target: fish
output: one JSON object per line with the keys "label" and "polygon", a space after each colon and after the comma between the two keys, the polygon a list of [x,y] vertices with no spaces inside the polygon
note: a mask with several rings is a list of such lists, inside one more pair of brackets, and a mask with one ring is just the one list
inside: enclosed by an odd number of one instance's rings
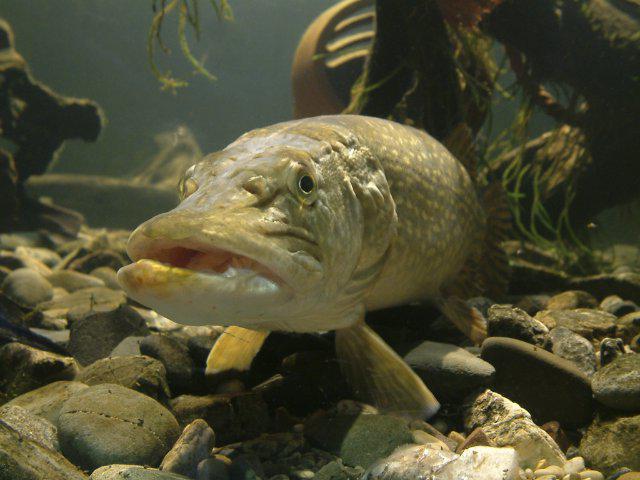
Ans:
{"label": "fish", "polygon": [[441,406],[422,380],[365,322],[365,312],[415,302],[432,302],[468,337],[479,343],[487,334],[482,316],[463,301],[471,291],[486,292],[503,282],[506,267],[499,245],[507,213],[494,188],[481,196],[467,168],[442,144],[422,130],[381,118],[339,114],[289,121],[249,131],[220,151],[208,155],[187,170],[180,183],[180,205],[154,217],[134,229],[126,249],[133,263],[118,270],[118,280],[130,297],[178,323],[189,325],[223,325],[229,327],[212,348],[207,364],[208,374],[230,369],[247,370],[269,332],[335,332],[336,353],[344,375],[358,398],[383,410],[429,419]]}

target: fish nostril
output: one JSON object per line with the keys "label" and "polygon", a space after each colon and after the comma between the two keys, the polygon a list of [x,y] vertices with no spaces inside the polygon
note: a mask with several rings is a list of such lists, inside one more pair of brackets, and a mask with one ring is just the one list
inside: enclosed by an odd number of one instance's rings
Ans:
{"label": "fish nostril", "polygon": [[267,184],[265,178],[260,176],[255,176],[248,179],[243,183],[242,187],[248,192],[258,197],[264,197],[267,192]]}

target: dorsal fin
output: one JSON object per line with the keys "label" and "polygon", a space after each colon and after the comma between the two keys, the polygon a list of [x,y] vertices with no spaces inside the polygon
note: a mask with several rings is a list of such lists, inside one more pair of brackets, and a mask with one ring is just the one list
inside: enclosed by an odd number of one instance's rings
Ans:
{"label": "dorsal fin", "polygon": [[473,132],[466,123],[462,122],[456,125],[449,134],[445,140],[444,138],[443,144],[465,168],[474,182],[477,180],[477,162],[474,144],[474,139]]}

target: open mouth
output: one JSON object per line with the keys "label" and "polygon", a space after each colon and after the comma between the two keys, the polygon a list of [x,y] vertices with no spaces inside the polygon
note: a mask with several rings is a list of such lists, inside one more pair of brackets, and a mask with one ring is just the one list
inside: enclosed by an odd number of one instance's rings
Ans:
{"label": "open mouth", "polygon": [[212,247],[202,250],[180,246],[170,246],[163,248],[156,248],[137,256],[134,260],[149,259],[173,267],[231,278],[242,275],[255,274],[282,285],[283,281],[275,272],[263,264],[249,257],[218,248]]}

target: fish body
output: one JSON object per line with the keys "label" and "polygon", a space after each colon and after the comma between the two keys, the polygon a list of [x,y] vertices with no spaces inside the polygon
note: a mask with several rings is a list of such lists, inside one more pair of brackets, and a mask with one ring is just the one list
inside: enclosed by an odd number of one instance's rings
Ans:
{"label": "fish body", "polygon": [[[219,152],[207,156],[188,170],[182,182],[182,201],[174,210],[158,215],[138,227],[129,238],[128,251],[134,263],[121,269],[117,277],[130,296],[179,323],[229,325],[261,331],[317,332],[331,330],[354,332],[339,350],[356,355],[358,350],[376,352],[367,369],[400,361],[371,331],[361,329],[365,311],[418,301],[443,302],[445,289],[454,283],[464,266],[481,255],[488,220],[467,170],[443,145],[422,131],[387,120],[355,115],[332,115],[286,122],[250,131]],[[390,370],[378,375],[402,377]],[[350,377],[363,376],[357,368]],[[381,385],[366,386],[380,391]]]}
{"label": "fish body", "polygon": [[[355,309],[364,308],[370,310],[439,297],[441,287],[452,281],[477,246],[485,224],[484,214],[468,172],[440,143],[422,131],[382,119],[351,115],[334,115],[282,123],[248,132],[223,150],[206,157],[187,174],[186,182],[193,182],[194,189],[175,210],[158,216],[141,225],[131,236],[129,252],[133,260],[152,259],[125,268],[120,274],[121,282],[131,296],[182,323],[242,325],[251,328],[305,332],[342,328],[356,321]],[[202,255],[184,265],[169,257],[183,247],[185,254],[221,250],[242,254],[238,259],[254,258],[288,285],[280,290],[269,277],[249,276],[237,284],[224,284],[233,274],[227,271],[218,284],[199,283],[198,273],[217,268]],[[309,171],[317,189],[311,202],[288,190],[298,188],[296,170]],[[236,302],[253,303],[259,308],[241,308]],[[209,294],[210,304],[203,308]]]}

